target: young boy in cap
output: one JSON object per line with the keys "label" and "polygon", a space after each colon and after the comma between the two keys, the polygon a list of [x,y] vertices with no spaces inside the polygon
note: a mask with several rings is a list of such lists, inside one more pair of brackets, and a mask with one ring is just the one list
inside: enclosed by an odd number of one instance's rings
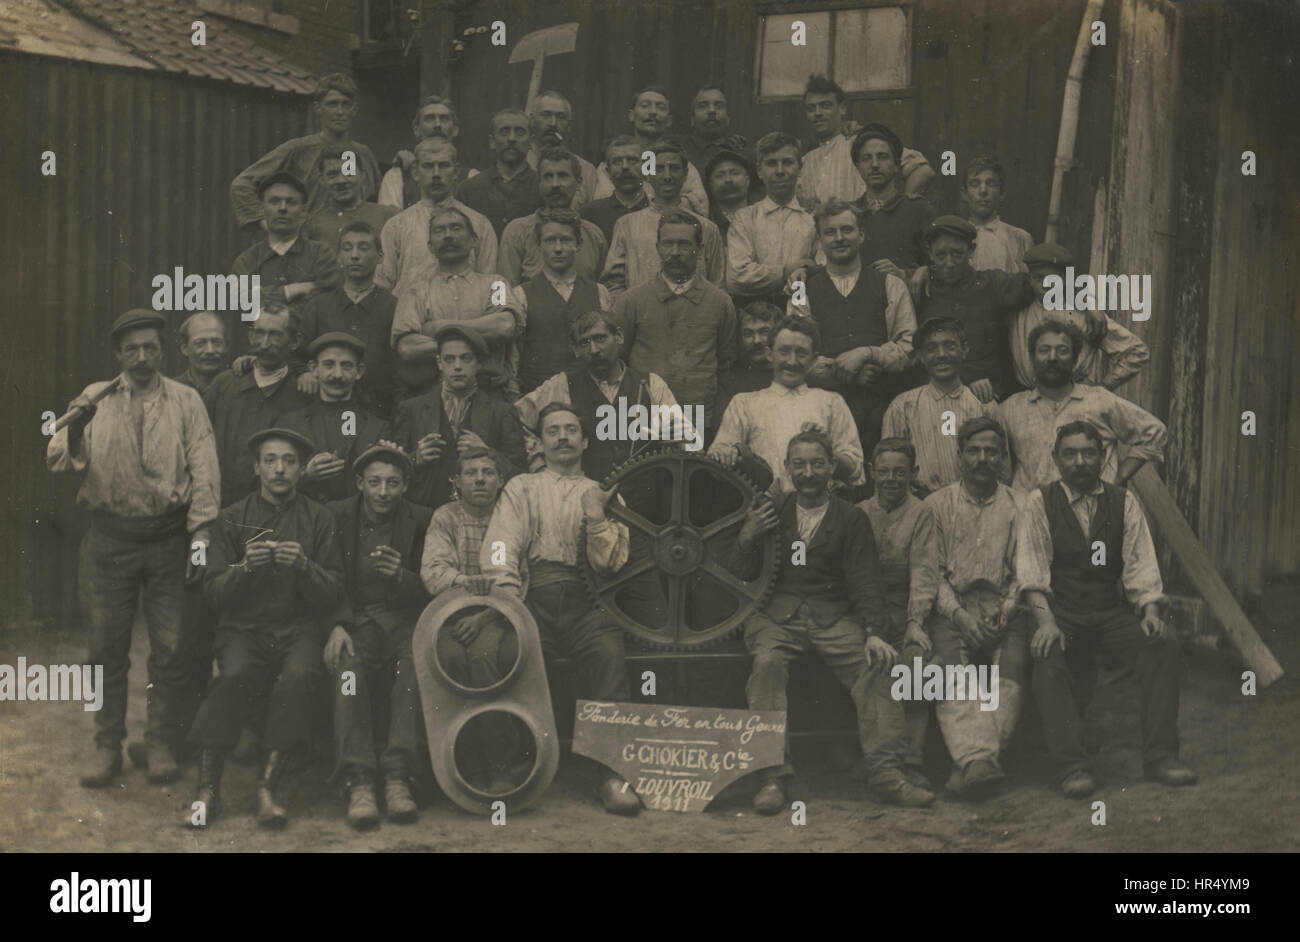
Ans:
{"label": "young boy in cap", "polygon": [[903,158],[903,143],[892,130],[882,124],[869,124],[858,133],[851,146],[851,158],[866,188],[852,204],[859,212],[864,236],[862,251],[863,260],[883,272],[903,277],[924,263],[924,232],[936,213],[929,201],[917,193],[904,191],[900,169]]}
{"label": "young boy in cap", "polygon": [[261,826],[279,828],[288,821],[274,794],[291,753],[305,751],[311,744],[313,704],[321,679],[321,658],[325,629],[336,621],[345,581],[334,519],[327,509],[296,490],[313,443],[292,428],[267,428],[252,434],[247,444],[258,481],[258,490],[223,510],[213,534],[202,579],[207,601],[219,611],[214,646],[220,674],[209,687],[188,737],[200,750],[197,794],[182,818],[187,826],[202,827],[221,813],[220,782],[226,755],[235,746],[248,712],[270,691],[264,741],[269,751],[258,785],[256,819]]}
{"label": "young boy in cap", "polygon": [[[326,642],[323,655],[333,692],[335,741],[338,755],[335,775],[342,775],[348,789],[347,821],[359,830],[378,823],[374,773],[382,772],[388,820],[400,823],[415,821],[417,810],[409,784],[415,774],[420,709],[411,650],[413,627],[430,597],[419,575],[431,510],[404,499],[413,465],[404,451],[387,444],[374,444],[362,452],[351,467],[359,493],[327,505],[337,524],[345,581],[342,610]],[[375,746],[376,694],[387,700],[388,724],[384,748],[377,764]],[[349,687],[343,677],[348,670],[355,682]]]}
{"label": "young boy in cap", "polygon": [[1004,222],[998,214],[1005,194],[1004,183],[1005,174],[1001,163],[993,157],[981,156],[973,159],[967,166],[962,194],[970,210],[969,221],[977,230],[976,243],[972,263],[976,270],[1026,271],[1024,256],[1033,243],[1032,237],[1027,231]]}

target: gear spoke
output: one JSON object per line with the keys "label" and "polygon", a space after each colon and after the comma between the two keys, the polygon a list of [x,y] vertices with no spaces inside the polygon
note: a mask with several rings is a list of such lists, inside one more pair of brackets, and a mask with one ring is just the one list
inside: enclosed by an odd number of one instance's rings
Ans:
{"label": "gear spoke", "polygon": [[758,599],[762,592],[757,592],[746,583],[735,576],[717,563],[710,560],[705,560],[700,567],[707,574],[734,592],[738,593],[746,599]]}
{"label": "gear spoke", "polygon": [[621,570],[607,579],[598,578],[599,589],[602,594],[607,593],[654,568],[654,561],[653,557],[646,557],[634,563],[630,562]]}
{"label": "gear spoke", "polygon": [[747,512],[747,508],[742,508],[700,528],[700,540],[707,541],[728,528],[743,521]]}
{"label": "gear spoke", "polygon": [[611,500],[606,507],[606,513],[631,527],[633,527],[651,537],[656,537],[662,528],[656,525],[637,512],[628,507],[620,501]]}

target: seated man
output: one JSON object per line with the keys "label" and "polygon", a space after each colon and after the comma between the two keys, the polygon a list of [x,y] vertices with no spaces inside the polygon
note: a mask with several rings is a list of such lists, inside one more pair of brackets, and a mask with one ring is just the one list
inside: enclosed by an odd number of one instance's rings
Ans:
{"label": "seated man", "polygon": [[[419,575],[430,511],[403,499],[412,467],[409,458],[400,450],[382,443],[366,449],[351,466],[360,493],[327,505],[335,519],[341,545],[346,590],[341,611],[326,642],[323,655],[333,693],[336,775],[341,774],[348,788],[347,821],[359,830],[379,823],[374,791],[376,769],[382,771],[388,820],[404,824],[416,820],[417,810],[409,785],[416,772],[419,705],[411,647],[414,626],[429,597]],[[374,708],[387,699],[387,736],[382,755],[376,764]],[[353,684],[344,684],[342,673],[352,671]]]}
{"label": "seated man", "polygon": [[1083,799],[1095,789],[1081,737],[1082,719],[1095,687],[1098,658],[1122,660],[1139,677],[1142,757],[1146,777],[1173,786],[1195,784],[1197,774],[1178,761],[1178,644],[1161,615],[1163,590],[1158,561],[1141,507],[1132,493],[1101,480],[1102,438],[1087,421],[1072,421],[1057,430],[1054,456],[1061,478],[1030,493],[1021,516],[1017,556],[1017,579],[1038,626],[1032,640],[1034,694],[1059,785],[1066,796]]}
{"label": "seated man", "polygon": [[914,448],[919,466],[916,487],[923,496],[955,483],[960,478],[960,463],[955,433],[963,422],[982,415],[996,415],[995,403],[981,403],[961,380],[961,370],[968,350],[965,329],[959,319],[935,317],[929,319],[918,328],[913,338],[916,352],[931,382],[897,395],[885,411],[882,426],[883,437],[907,439]]}
{"label": "seated man", "polygon": [[[491,579],[481,574],[480,554],[487,529],[505,478],[501,456],[491,448],[472,447],[459,454],[454,480],[459,498],[435,510],[425,541],[421,578],[434,599],[455,587],[483,595],[491,588]],[[482,689],[496,684],[510,671],[518,657],[518,641],[512,628],[491,608],[461,612],[454,623],[439,634],[436,658],[446,671],[466,686]],[[487,714],[478,722],[481,733],[476,756],[489,792],[506,793],[516,784],[509,779],[509,766],[519,747],[511,722],[497,714]]]}
{"label": "seated man", "polygon": [[[818,430],[797,432],[788,442],[785,470],[795,489],[775,506],[763,497],[747,514],[738,536],[732,570],[744,579],[755,579],[761,567],[760,537],[773,530],[779,531],[778,558],[788,559],[789,547],[803,547],[806,555],[802,565],[782,564],[771,601],[745,621],[744,634],[747,649],[754,655],[746,693],[750,710],[786,710],[788,665],[803,652],[815,650],[852,695],[857,708],[861,746],[872,768],[870,782],[873,794],[885,801],[919,807],[933,803],[933,793],[909,783],[902,774],[902,726],[900,705],[891,699],[887,673],[897,655],[884,638],[891,631],[882,604],[879,564],[869,522],[862,511],[827,490],[836,461],[829,438]],[[753,800],[759,814],[775,814],[787,805],[786,782],[793,774],[787,743],[786,763],[771,773]]]}
{"label": "seated man", "polygon": [[980,798],[1004,776],[998,757],[1013,735],[1029,666],[1027,618],[1017,608],[1015,570],[1016,522],[1021,499],[998,480],[1006,455],[1005,433],[995,419],[979,416],[960,425],[957,438],[962,465],[961,480],[930,495],[923,503],[932,530],[918,571],[913,573],[909,602],[909,621],[921,622],[933,648],[932,663],[945,668],[945,675],[958,666],[998,667],[997,683],[988,686],[997,695],[991,710],[969,693],[964,699],[939,699],[935,713],[955,766],[947,788],[954,793]]}
{"label": "seated man", "polygon": [[451,323],[438,330],[435,339],[441,376],[433,390],[400,404],[394,426],[394,438],[415,460],[409,495],[417,503],[436,509],[452,498],[451,478],[455,475],[460,451],[488,447],[498,450],[503,481],[527,468],[522,432],[508,403],[495,393],[477,388],[481,362],[488,356],[488,347],[473,328]]}
{"label": "seated man", "polygon": [[237,744],[241,728],[269,692],[264,742],[269,751],[257,788],[256,819],[261,826],[277,828],[287,824],[287,812],[276,802],[275,791],[291,753],[310,749],[314,700],[320,684],[324,632],[342,599],[344,577],[334,520],[328,510],[296,490],[306,460],[314,445],[293,429],[271,428],[254,433],[248,441],[260,489],[222,510],[208,552],[203,581],[206,600],[219,611],[213,646],[220,674],[208,689],[188,737],[200,750],[196,804],[184,808],[183,824],[203,828],[221,813],[220,782],[227,753]]}
{"label": "seated man", "polygon": [[708,454],[728,468],[740,458],[743,445],[768,464],[774,473],[772,496],[792,489],[782,442],[788,443],[793,435],[811,426],[824,430],[832,444],[834,478],[852,486],[864,484],[863,455],[858,433],[848,406],[840,394],[807,386],[806,377],[814,361],[819,342],[818,326],[808,317],[788,316],[778,325],[772,344],[772,382],[767,389],[735,395],[725,413]]}
{"label": "seated man", "polygon": [[[506,484],[484,536],[480,560],[483,573],[493,577],[496,586],[519,596],[537,622],[544,657],[572,657],[592,699],[625,703],[630,695],[621,627],[589,598],[580,569],[582,554],[599,572],[616,572],[628,562],[629,538],[627,527],[605,516],[604,507],[613,494],[583,475],[580,460],[589,440],[578,415],[567,404],[553,403],[542,409],[536,432],[541,441],[545,467],[538,472],[516,476]],[[640,811],[639,797],[617,773],[607,772],[598,791],[607,812],[632,815]]]}
{"label": "seated man", "polygon": [[311,456],[298,483],[300,492],[322,503],[346,498],[355,495],[355,488],[346,471],[358,456],[378,441],[390,437],[389,424],[360,405],[354,395],[354,389],[365,373],[365,343],[358,338],[342,332],[331,332],[318,336],[309,347],[309,368],[317,383],[317,397],[302,411],[285,417],[286,424],[298,429],[321,450]]}

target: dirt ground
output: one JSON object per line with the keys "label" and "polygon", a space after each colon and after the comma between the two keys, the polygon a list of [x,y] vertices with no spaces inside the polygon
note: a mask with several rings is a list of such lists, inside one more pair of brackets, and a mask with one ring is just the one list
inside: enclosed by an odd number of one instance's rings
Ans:
{"label": "dirt ground", "polygon": [[[129,769],[114,787],[91,792],[78,786],[75,771],[91,740],[91,717],[75,703],[0,702],[0,851],[240,851],[737,851],[1295,851],[1300,845],[1300,788],[1296,787],[1300,749],[1300,617],[1281,630],[1266,632],[1266,639],[1290,675],[1254,698],[1241,695],[1240,671],[1228,655],[1192,650],[1183,659],[1181,721],[1184,759],[1201,774],[1198,787],[1176,790],[1143,781],[1139,770],[1136,690],[1130,680],[1100,688],[1089,721],[1103,747],[1093,760],[1108,823],[1093,826],[1090,802],[1069,801],[1051,786],[1042,750],[1026,747],[1009,763],[1012,776],[999,794],[977,805],[942,796],[932,809],[908,810],[875,804],[841,771],[830,769],[813,742],[795,755],[799,774],[789,796],[806,804],[806,825],[793,825],[789,812],[768,819],[754,815],[748,804],[759,783],[753,775],[724,791],[702,815],[644,811],[634,820],[607,816],[592,798],[597,766],[566,755],[555,783],[535,808],[510,816],[503,827],[464,813],[438,793],[426,794],[418,823],[357,834],[344,823],[342,798],[322,782],[328,768],[321,762],[293,774],[284,797],[293,822],[280,834],[259,831],[248,812],[254,781],[252,768],[230,763],[222,786],[228,813],[205,833],[194,833],[176,823],[193,787],[194,767],[174,786],[150,786],[141,770]],[[85,655],[81,643],[54,635],[10,632],[0,636],[0,663],[77,663]],[[128,722],[133,739],[142,733],[145,648],[136,629]]]}

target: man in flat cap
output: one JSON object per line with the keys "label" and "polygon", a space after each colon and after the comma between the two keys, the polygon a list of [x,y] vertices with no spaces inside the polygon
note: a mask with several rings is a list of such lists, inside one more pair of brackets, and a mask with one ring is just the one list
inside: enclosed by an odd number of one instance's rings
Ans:
{"label": "man in flat cap", "polygon": [[490,447],[501,453],[504,480],[527,469],[523,434],[508,403],[494,391],[478,388],[479,367],[488,356],[488,346],[474,328],[455,323],[439,327],[432,341],[436,344],[440,377],[433,390],[400,403],[394,425],[394,439],[415,461],[408,497],[416,503],[436,509],[452,498],[451,479],[456,472],[459,453],[465,449]]}
{"label": "man in flat cap", "polygon": [[962,322],[966,332],[968,351],[963,368],[962,379],[982,403],[1009,395],[1016,387],[1011,363],[1008,326],[1013,316],[1032,301],[1034,294],[1028,275],[994,270],[977,271],[972,264],[976,230],[969,222],[957,216],[945,215],[937,218],[926,229],[925,238],[931,263],[912,283],[920,286],[916,294],[917,316],[922,322],[932,317],[954,318]]}
{"label": "man in flat cap", "polygon": [[183,824],[201,829],[221,813],[220,783],[226,755],[238,742],[241,728],[269,692],[264,742],[269,752],[257,786],[256,819],[262,827],[281,828],[287,821],[287,813],[276,801],[275,791],[291,754],[310,749],[314,699],[322,679],[321,661],[327,628],[336,623],[344,588],[344,575],[334,518],[325,507],[296,491],[302,470],[316,446],[295,429],[279,427],[259,430],[246,443],[258,482],[258,490],[224,509],[216,526],[203,577],[206,600],[219,611],[214,648],[220,674],[209,688],[188,737],[200,750],[197,793],[184,812]]}
{"label": "man in flat cap", "polygon": [[365,343],[353,335],[336,331],[320,335],[309,346],[309,368],[317,382],[317,397],[304,409],[285,418],[287,424],[303,432],[318,447],[303,470],[299,486],[301,492],[323,503],[347,498],[356,493],[348,471],[357,456],[376,442],[390,437],[389,425],[360,404],[354,394],[355,386],[365,373]]}
{"label": "man in flat cap", "polygon": [[212,427],[196,390],[160,374],[165,318],[151,310],[134,309],[116,319],[109,336],[122,373],[111,381],[92,383],[69,404],[73,420],[54,434],[47,448],[47,467],[54,472],[85,473],[76,501],[91,517],[79,553],[78,587],[90,634],[89,664],[103,666],[103,706],[95,715],[94,750],[79,778],[84,787],[108,785],[121,769],[121,743],[126,735],[127,682],[132,625],[142,593],[150,645],[146,742],[149,780],[159,784],[179,777],[175,754],[184,730],[189,634],[183,612],[188,561],[193,543],[209,543],[209,531],[219,508],[220,477]]}
{"label": "man in flat cap", "polygon": [[763,195],[763,189],[751,159],[742,152],[724,146],[716,150],[705,166],[703,172],[703,177],[710,199],[710,218],[718,227],[725,246],[733,219],[740,210],[759,201]]}
{"label": "man in flat cap", "polygon": [[[327,505],[337,522],[345,579],[342,613],[331,630],[323,655],[333,693],[335,741],[338,755],[335,774],[343,777],[348,789],[347,821],[359,830],[379,822],[375,799],[376,771],[382,772],[388,820],[408,824],[418,814],[409,783],[415,774],[420,710],[410,642],[415,623],[431,596],[421,581],[420,569],[431,511],[405,499],[413,464],[401,449],[378,443],[362,452],[351,467],[359,493]],[[375,747],[376,693],[387,699],[388,725],[385,746],[377,764]]]}
{"label": "man in flat cap", "polygon": [[929,201],[915,192],[905,192],[900,171],[904,148],[897,135],[883,124],[869,124],[858,133],[850,147],[850,156],[866,188],[852,204],[860,213],[863,236],[862,259],[883,272],[903,277],[902,272],[910,273],[925,262],[923,236],[935,212]]}
{"label": "man in flat cap", "polygon": [[1028,250],[1024,257],[1036,295],[1034,300],[1015,315],[1010,326],[1010,348],[1017,381],[1023,388],[1032,388],[1037,384],[1027,338],[1036,327],[1050,319],[1071,322],[1083,332],[1085,338],[1074,375],[1075,381],[1103,386],[1113,391],[1137,374],[1149,361],[1149,351],[1143,340],[1102,311],[1047,311],[1042,303],[1046,293],[1045,279],[1050,275],[1065,278],[1066,267],[1074,264],[1074,257],[1066,248],[1054,243],[1043,243]]}

